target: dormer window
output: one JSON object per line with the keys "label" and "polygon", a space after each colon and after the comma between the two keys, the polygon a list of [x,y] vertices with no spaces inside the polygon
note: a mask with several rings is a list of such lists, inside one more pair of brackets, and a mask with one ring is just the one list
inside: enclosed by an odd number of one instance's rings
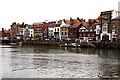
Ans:
{"label": "dormer window", "polygon": [[90,33],[91,32],[94,30],[90,29]]}

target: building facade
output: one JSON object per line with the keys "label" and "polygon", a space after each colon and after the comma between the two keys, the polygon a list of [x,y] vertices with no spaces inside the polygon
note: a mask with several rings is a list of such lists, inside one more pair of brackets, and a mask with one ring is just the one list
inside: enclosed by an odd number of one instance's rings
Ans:
{"label": "building facade", "polygon": [[23,38],[26,39],[30,39],[34,37],[34,30],[30,28],[32,28],[32,25],[28,25],[28,23],[25,28],[22,28],[23,31],[22,32]]}
{"label": "building facade", "polygon": [[112,37],[113,41],[117,41],[115,40],[120,41],[120,16],[118,17],[117,17],[113,19],[112,20],[112,27],[111,25]]}
{"label": "building facade", "polygon": [[97,24],[96,25],[96,41],[99,41],[100,39],[100,34],[101,30],[100,32],[101,28],[99,23]]}
{"label": "building facade", "polygon": [[0,33],[0,39],[6,39],[7,36],[3,27],[2,30]]}
{"label": "building facade", "polygon": [[64,38],[64,40],[68,39],[69,29],[70,24],[64,24],[63,22],[63,26],[62,24],[60,28],[61,40],[63,40]]}
{"label": "building facade", "polygon": [[79,39],[82,41],[91,41],[96,40],[96,33],[95,28],[88,27],[86,26],[82,26],[79,30]]}
{"label": "building facade", "polygon": [[54,37],[54,28],[56,25],[56,21],[51,21],[50,23],[49,21],[48,33],[48,37],[49,39],[53,39]]}
{"label": "building facade", "polygon": [[60,25],[62,24],[56,24],[56,25],[53,30],[54,35],[54,39],[59,40],[60,40],[60,35],[61,37],[60,32]]}
{"label": "building facade", "polygon": [[69,34],[68,35],[70,39],[74,40],[79,38],[79,28],[83,25],[80,23],[74,23],[70,25],[69,30]]}
{"label": "building facade", "polygon": [[48,23],[42,22],[38,23],[33,23],[32,28],[30,28],[34,30],[34,38],[38,38],[36,39],[40,38],[38,39],[44,39],[48,37],[48,25],[49,27]]}
{"label": "building facade", "polygon": [[111,25],[112,13],[112,11],[105,11],[100,13],[102,14],[100,15],[101,17],[101,22],[100,20],[101,24],[101,29],[100,40],[103,41],[111,41],[111,33],[110,29]]}

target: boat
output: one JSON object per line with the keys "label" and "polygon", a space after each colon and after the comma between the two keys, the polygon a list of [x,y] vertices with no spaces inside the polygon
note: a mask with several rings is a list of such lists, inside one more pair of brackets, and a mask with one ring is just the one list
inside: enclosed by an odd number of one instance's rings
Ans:
{"label": "boat", "polygon": [[10,43],[10,45],[17,45],[17,43]]}

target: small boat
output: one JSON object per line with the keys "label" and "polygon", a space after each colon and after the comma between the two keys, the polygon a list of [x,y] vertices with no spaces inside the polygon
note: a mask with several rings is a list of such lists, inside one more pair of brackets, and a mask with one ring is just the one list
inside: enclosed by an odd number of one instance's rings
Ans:
{"label": "small boat", "polygon": [[0,46],[0,48],[17,48],[14,46],[9,46],[4,45]]}
{"label": "small boat", "polygon": [[17,43],[10,43],[10,45],[17,45]]}

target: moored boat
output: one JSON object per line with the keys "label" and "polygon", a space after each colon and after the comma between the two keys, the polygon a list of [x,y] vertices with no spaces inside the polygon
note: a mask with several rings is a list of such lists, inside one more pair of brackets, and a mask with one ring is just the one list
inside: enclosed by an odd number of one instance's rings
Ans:
{"label": "moored boat", "polygon": [[10,45],[17,45],[17,43],[10,43]]}

